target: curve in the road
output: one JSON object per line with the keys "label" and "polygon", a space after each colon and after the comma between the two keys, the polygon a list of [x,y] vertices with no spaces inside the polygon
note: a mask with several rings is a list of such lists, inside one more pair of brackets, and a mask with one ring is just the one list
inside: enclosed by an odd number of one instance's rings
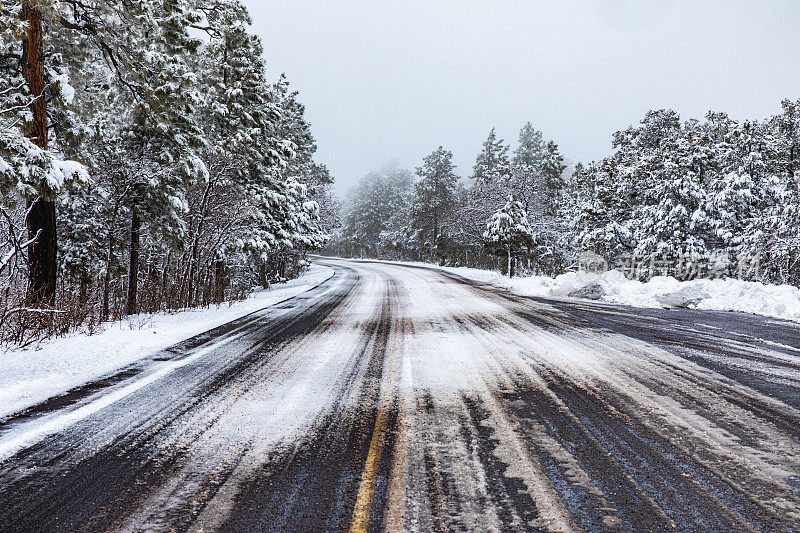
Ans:
{"label": "curve in the road", "polygon": [[[432,269],[394,264],[323,259],[336,275],[318,288],[204,338],[202,344],[183,348],[183,362],[159,379],[141,382],[146,373],[120,378],[104,394],[143,384],[0,462],[0,525],[18,531],[196,530],[265,531],[632,530],[790,531],[800,529],[800,375],[800,338],[794,325],[757,317],[690,311],[641,310],[576,301],[527,298]],[[0,447],[22,428],[90,406],[95,393],[19,421],[0,435]]]}

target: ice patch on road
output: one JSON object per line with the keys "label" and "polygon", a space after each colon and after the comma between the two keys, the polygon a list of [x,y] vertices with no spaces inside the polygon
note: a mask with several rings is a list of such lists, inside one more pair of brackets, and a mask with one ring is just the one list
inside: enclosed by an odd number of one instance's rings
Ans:
{"label": "ice patch on road", "polygon": [[[365,336],[363,326],[371,322],[379,310],[385,287],[373,276],[365,279],[358,289],[363,298],[349,299],[331,313],[322,327],[299,337],[273,354],[232,387],[237,393],[227,393],[183,425],[187,427],[207,427],[187,451],[185,466],[175,471],[167,484],[157,488],[130,518],[123,531],[160,530],[168,527],[158,521],[163,518],[155,511],[184,503],[189,494],[196,501],[198,492],[209,497],[191,530],[219,530],[233,509],[242,486],[261,476],[282,457],[291,457],[312,443],[327,416],[356,410],[360,397],[360,387],[370,354],[369,347],[375,345],[377,332]],[[216,490],[209,491],[207,486],[218,472],[225,480]]]}

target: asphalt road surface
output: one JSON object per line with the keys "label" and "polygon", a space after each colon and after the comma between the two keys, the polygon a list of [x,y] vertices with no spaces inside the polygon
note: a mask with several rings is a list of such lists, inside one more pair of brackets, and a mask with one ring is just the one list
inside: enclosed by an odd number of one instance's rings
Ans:
{"label": "asphalt road surface", "polygon": [[0,530],[5,531],[538,531],[800,531],[800,327],[791,323],[740,314],[681,310],[643,310],[584,301],[525,298],[432,269],[392,264],[320,259],[335,271],[332,278],[304,294],[196,337],[115,374],[0,421]]}

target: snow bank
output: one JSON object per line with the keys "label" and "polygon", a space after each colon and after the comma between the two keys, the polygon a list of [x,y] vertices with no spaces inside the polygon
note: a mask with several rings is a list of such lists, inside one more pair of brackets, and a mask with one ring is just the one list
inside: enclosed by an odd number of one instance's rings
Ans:
{"label": "snow bank", "polygon": [[120,322],[108,323],[100,333],[89,335],[78,333],[62,338],[47,341],[35,347],[0,353],[0,418],[21,410],[119,369],[193,336],[304,292],[328,279],[333,273],[332,269],[316,265],[299,278],[254,294],[246,300],[205,309],[189,310],[171,314],[137,315]]}
{"label": "snow bank", "polygon": [[585,298],[639,307],[682,307],[700,309],[743,312],[796,321],[800,321],[800,289],[787,285],[771,285],[734,279],[701,279],[681,282],[671,277],[658,276],[645,283],[627,279],[618,271],[614,270],[602,273],[574,272],[561,275],[554,278],[539,276],[509,279],[496,272],[463,268],[444,268],[442,269],[473,280],[490,283],[527,295],[545,297],[572,297]]}

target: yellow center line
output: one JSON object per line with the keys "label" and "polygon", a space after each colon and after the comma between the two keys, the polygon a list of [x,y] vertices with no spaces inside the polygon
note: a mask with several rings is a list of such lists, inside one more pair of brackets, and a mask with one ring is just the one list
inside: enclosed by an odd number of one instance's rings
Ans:
{"label": "yellow center line", "polygon": [[362,474],[349,533],[358,533],[367,532],[378,471],[383,446],[382,435],[386,424],[387,414],[384,409],[379,408],[368,454]]}

